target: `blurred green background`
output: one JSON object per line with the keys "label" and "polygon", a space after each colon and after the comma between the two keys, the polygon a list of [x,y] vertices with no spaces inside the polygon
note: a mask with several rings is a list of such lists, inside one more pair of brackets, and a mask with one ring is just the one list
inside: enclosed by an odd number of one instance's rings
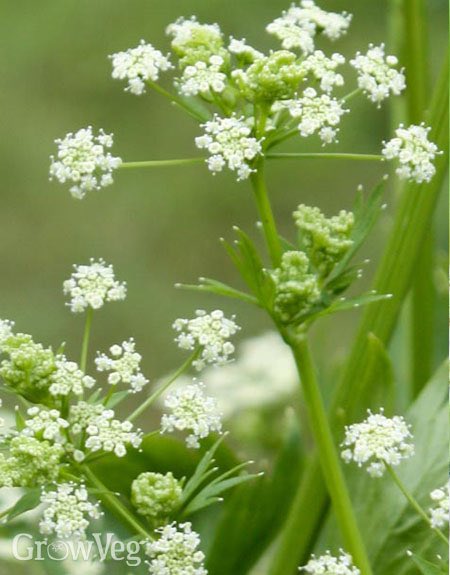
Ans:
{"label": "blurred green background", "polygon": [[[89,124],[115,134],[114,152],[126,160],[165,159],[197,155],[192,139],[200,132],[194,122],[155,93],[135,97],[123,91],[124,84],[111,80],[108,54],[136,45],[141,37],[166,52],[169,47],[164,28],[178,17],[196,14],[201,21],[219,22],[226,34],[246,38],[259,48],[278,47],[274,39],[264,33],[264,27],[290,3],[283,0],[43,0],[0,1],[0,6],[1,123],[0,128],[1,204],[0,217],[0,317],[14,319],[19,330],[30,333],[48,345],[66,341],[69,356],[78,357],[83,317],[72,315],[64,305],[62,282],[70,275],[72,264],[87,262],[90,257],[102,257],[114,265],[118,278],[128,282],[129,294],[127,302],[109,305],[95,316],[94,339],[96,350],[134,335],[145,358],[145,373],[154,380],[182,359],[172,340],[171,323],[176,317],[190,315],[195,308],[220,306],[237,314],[246,338],[269,327],[264,317],[251,308],[172,288],[176,282],[193,282],[201,275],[233,282],[236,276],[217,240],[221,236],[230,236],[233,223],[251,231],[256,215],[249,183],[236,183],[228,173],[213,178],[203,165],[117,173],[114,185],[79,202],[71,198],[66,187],[48,180],[49,155],[54,152],[54,139]],[[291,212],[301,202],[317,204],[329,214],[350,206],[358,183],[371,187],[383,173],[383,166],[359,163],[331,162],[324,166],[311,161],[270,164],[269,185],[281,230],[288,236],[292,231]],[[323,44],[327,50],[335,49],[350,57],[371,42],[387,41],[389,51],[396,51],[396,39],[387,1],[322,1],[322,6],[355,14],[349,35],[335,45]],[[357,100],[343,123],[340,144],[330,149],[378,153],[380,141],[391,133],[391,120],[387,105],[378,110],[365,99]],[[315,330],[322,352],[318,360],[329,366],[344,355],[359,312],[352,312],[321,323]],[[445,0],[429,0],[428,15],[432,31],[431,55],[437,71],[446,44],[447,8]],[[388,209],[365,253],[375,261],[390,225]],[[447,209],[440,209],[437,223],[439,248],[445,251]],[[307,141],[306,149],[321,151],[318,141]],[[394,189],[387,191],[389,210],[394,206]],[[306,145],[296,140],[289,149],[303,149]],[[369,268],[364,282],[369,282],[373,268]]]}

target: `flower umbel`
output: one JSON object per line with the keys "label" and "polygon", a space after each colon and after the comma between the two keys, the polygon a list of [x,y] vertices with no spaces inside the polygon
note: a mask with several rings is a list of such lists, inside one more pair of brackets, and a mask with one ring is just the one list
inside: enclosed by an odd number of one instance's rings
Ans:
{"label": "flower umbel", "polygon": [[83,395],[85,389],[91,389],[95,384],[95,380],[91,377],[83,373],[75,362],[68,361],[65,356],[57,356],[55,363],[56,370],[51,377],[51,383],[49,389],[50,394],[55,397],[62,396],[67,396],[72,393],[79,396]]}
{"label": "flower umbel", "polygon": [[131,338],[120,345],[114,345],[110,347],[110,356],[103,354],[98,354],[95,363],[98,371],[103,372],[103,371],[110,372],[108,376],[108,384],[113,385],[123,383],[129,387],[131,392],[135,393],[141,391],[145,385],[149,382],[141,372],[140,367],[142,356],[135,351],[135,341]]}
{"label": "flower umbel", "polygon": [[123,282],[118,282],[115,277],[112,265],[108,265],[101,259],[97,261],[91,259],[89,265],[75,265],[71,278],[65,281],[63,285],[63,290],[65,295],[69,295],[71,299],[68,304],[72,312],[77,313],[83,313],[89,306],[93,309],[100,309],[106,302],[119,301],[124,300],[126,296],[126,284]]}
{"label": "flower umbel", "polygon": [[406,128],[401,124],[395,132],[396,137],[385,143],[382,152],[383,156],[388,160],[397,159],[400,165],[396,170],[397,175],[402,179],[412,180],[418,183],[429,182],[435,174],[435,168],[432,162],[439,153],[437,146],[428,140],[428,134],[431,128],[427,127],[423,124],[419,125],[412,125]]}
{"label": "flower umbel", "polygon": [[132,482],[131,493],[131,501],[138,513],[152,519],[162,519],[170,515],[174,510],[179,505],[182,493],[182,487],[180,482],[169,472],[164,475],[158,473],[146,472],[141,474]]}
{"label": "flower umbel", "polygon": [[193,362],[194,367],[199,371],[204,368],[207,364],[222,365],[228,362],[235,349],[233,344],[228,340],[239,331],[239,327],[234,320],[234,316],[230,319],[226,318],[224,314],[221,310],[215,310],[209,314],[204,310],[197,310],[195,319],[178,319],[174,322],[173,327],[178,334],[175,340],[178,345],[181,349],[193,350],[197,347],[201,348],[200,357]]}
{"label": "flower umbel", "polygon": [[173,67],[168,57],[142,39],[137,47],[113,54],[110,57],[113,66],[112,77],[115,79],[128,80],[128,86],[124,89],[136,95],[140,95],[145,92],[147,80],[155,82],[159,79],[160,72],[169,70]]}
{"label": "flower umbel", "polygon": [[400,464],[402,460],[410,458],[414,453],[414,446],[411,442],[412,438],[410,427],[400,415],[389,419],[384,415],[383,410],[375,414],[368,410],[369,416],[365,421],[347,426],[345,430],[345,438],[341,446],[345,448],[342,452],[342,458],[348,463],[354,460],[360,467],[367,464],[367,471],[373,477],[379,477],[383,475],[387,465],[396,466]]}
{"label": "flower umbel", "polygon": [[200,61],[186,67],[178,84],[179,92],[185,96],[194,96],[200,94],[208,96],[215,93],[219,94],[225,90],[227,76],[221,70],[225,60],[220,56],[212,55],[207,63]]}
{"label": "flower umbel", "polygon": [[441,488],[434,490],[430,493],[430,497],[435,504],[436,507],[430,508],[430,521],[433,528],[441,528],[449,523],[449,483],[448,483]]}
{"label": "flower umbel", "polygon": [[44,510],[43,517],[39,524],[40,532],[45,535],[54,534],[60,539],[84,539],[91,519],[97,519],[101,517],[98,504],[91,503],[88,498],[88,493],[84,485],[77,485],[73,483],[63,483],[58,485],[55,491],[43,492],[41,502],[49,506]]}
{"label": "flower umbel", "polygon": [[94,452],[102,450],[106,452],[112,452],[118,457],[124,457],[127,451],[126,446],[129,445],[137,449],[141,444],[143,435],[139,429],[135,430],[131,422],[114,419],[114,410],[103,410],[101,414],[90,420],[86,430],[87,438],[85,444],[85,448]]}
{"label": "flower umbel", "polygon": [[62,139],[55,140],[58,150],[56,158],[51,155],[50,179],[56,178],[61,183],[68,181],[74,183],[70,189],[72,196],[78,199],[83,199],[87,192],[100,189],[113,183],[112,172],[122,164],[121,158],[112,156],[107,150],[113,146],[113,136],[101,130],[95,136],[91,126],[81,129],[74,133],[69,133]]}
{"label": "flower umbel", "polygon": [[194,383],[169,394],[165,400],[164,405],[171,412],[168,414],[163,414],[161,421],[161,433],[172,432],[175,430],[191,432],[186,439],[187,446],[191,448],[200,448],[199,440],[205,438],[213,432],[221,433],[222,429],[221,417],[218,412],[216,400],[205,395],[203,390],[204,386],[200,383]]}
{"label": "flower umbel", "polygon": [[313,555],[312,557],[306,565],[300,568],[300,571],[304,571],[312,575],[359,575],[361,571],[354,566],[350,555],[340,550],[339,557],[332,556],[329,551],[324,555],[317,557]]}
{"label": "flower umbel", "polygon": [[161,575],[165,574],[176,575],[207,575],[207,572],[203,564],[205,556],[198,548],[200,544],[200,537],[192,528],[191,523],[178,524],[174,523],[156,530],[160,538],[148,543],[146,549],[146,553],[150,557],[149,566],[149,571],[151,575]]}
{"label": "flower umbel", "polygon": [[210,171],[214,173],[220,172],[227,165],[230,170],[237,172],[238,180],[243,180],[248,178],[252,172],[249,162],[255,159],[262,152],[261,143],[262,142],[251,136],[252,131],[250,127],[245,123],[243,118],[232,117],[228,118],[221,118],[216,115],[212,121],[209,121],[202,125],[205,134],[195,139],[196,146],[201,149],[205,149],[209,152],[210,156],[207,160],[207,164]]}

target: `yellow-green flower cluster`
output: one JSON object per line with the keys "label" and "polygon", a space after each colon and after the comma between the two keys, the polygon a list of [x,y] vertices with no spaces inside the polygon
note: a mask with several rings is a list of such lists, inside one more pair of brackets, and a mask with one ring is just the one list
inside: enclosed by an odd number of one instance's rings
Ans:
{"label": "yellow-green flower cluster", "polygon": [[150,472],[146,472],[141,474],[133,481],[131,489],[131,501],[138,513],[151,519],[162,519],[168,517],[179,505],[182,493],[182,487],[180,482],[175,478],[171,472],[164,474]]}

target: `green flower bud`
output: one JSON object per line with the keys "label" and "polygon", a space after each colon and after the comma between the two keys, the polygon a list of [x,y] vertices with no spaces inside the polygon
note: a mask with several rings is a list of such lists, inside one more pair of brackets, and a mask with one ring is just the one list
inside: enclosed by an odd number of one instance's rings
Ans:
{"label": "green flower bud", "polygon": [[291,251],[283,253],[281,266],[275,270],[272,275],[276,288],[274,308],[281,321],[288,324],[295,317],[308,311],[319,299],[321,294],[316,275],[309,273],[309,269],[310,263],[308,257],[303,252],[297,251]]}
{"label": "green flower bud", "polygon": [[165,475],[151,472],[141,473],[133,482],[131,489],[131,501],[138,513],[151,519],[166,518],[173,512],[178,505],[180,501],[182,493],[182,487],[179,481],[170,472]]}
{"label": "green flower bud", "polygon": [[342,259],[353,243],[351,236],[354,225],[354,213],[343,210],[336,216],[328,218],[316,207],[300,205],[294,215],[295,222],[300,232],[301,243],[314,267],[322,277],[326,277],[337,263]]}

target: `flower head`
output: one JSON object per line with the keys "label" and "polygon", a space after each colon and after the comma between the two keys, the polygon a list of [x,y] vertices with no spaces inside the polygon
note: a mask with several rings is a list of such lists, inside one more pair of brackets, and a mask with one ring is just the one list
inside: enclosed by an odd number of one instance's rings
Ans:
{"label": "flower head", "polygon": [[142,39],[137,47],[113,54],[110,57],[113,66],[112,77],[115,79],[128,80],[128,84],[125,90],[137,95],[143,94],[146,89],[146,81],[156,82],[159,78],[160,72],[169,70],[173,67],[168,57]]}
{"label": "flower head", "polygon": [[168,414],[164,414],[161,421],[161,433],[172,432],[175,430],[191,432],[186,439],[187,446],[191,448],[200,448],[199,439],[205,438],[213,432],[221,433],[222,427],[221,418],[218,412],[216,401],[212,398],[205,395],[203,389],[203,384],[194,383],[169,394],[165,400],[164,405],[171,412]]}
{"label": "flower head", "polygon": [[132,338],[119,345],[114,345],[110,347],[110,356],[103,354],[99,354],[95,360],[97,370],[101,372],[105,371],[110,372],[108,376],[108,382],[111,386],[123,383],[128,386],[133,393],[141,391],[145,385],[147,385],[149,381],[145,378],[140,369],[140,365],[142,357],[135,349],[135,343]]}
{"label": "flower head", "polygon": [[347,426],[345,432],[345,438],[342,445],[345,449],[341,452],[345,462],[355,461],[360,467],[367,464],[367,472],[374,477],[379,477],[383,475],[387,465],[396,466],[400,464],[403,459],[407,459],[414,454],[414,446],[411,442],[412,436],[409,426],[401,415],[390,418],[384,416],[383,410],[376,414],[368,410],[369,416],[365,421]]}
{"label": "flower head", "polygon": [[260,58],[264,57],[264,54],[247,44],[245,39],[238,40],[230,36],[230,41],[228,47],[228,51],[232,54],[236,55],[236,57],[246,63],[251,63]]}
{"label": "flower head", "polygon": [[74,133],[69,133],[62,139],[55,140],[58,150],[56,158],[51,155],[50,179],[56,178],[59,182],[64,183],[68,181],[73,183],[70,191],[73,197],[81,200],[89,191],[98,190],[113,183],[112,172],[122,164],[121,158],[112,156],[108,150],[113,144],[113,138],[111,134],[106,134],[103,130],[99,130],[98,135],[94,135],[91,126],[81,129]]}
{"label": "flower head", "polygon": [[152,519],[159,519],[169,516],[176,508],[180,503],[182,492],[182,487],[180,482],[170,472],[163,475],[159,473],[150,472],[146,472],[141,474],[132,482],[131,493],[131,501],[138,513]]}
{"label": "flower head", "polygon": [[332,54],[331,58],[326,57],[322,51],[317,50],[306,58],[302,64],[304,70],[316,79],[320,81],[320,88],[325,92],[330,93],[335,86],[342,86],[344,83],[344,79],[342,75],[335,71],[339,66],[345,63],[345,57],[337,53]]}
{"label": "flower head", "polygon": [[34,436],[47,440],[60,443],[65,443],[66,439],[63,432],[69,427],[69,422],[61,417],[61,413],[57,409],[45,410],[36,406],[28,409],[26,414],[30,417],[25,422],[25,428],[22,433],[25,435]]}
{"label": "flower head", "polygon": [[222,71],[224,60],[221,56],[214,55],[209,58],[208,62],[199,61],[194,64],[186,66],[182,76],[178,84],[178,88],[181,94],[185,96],[194,96],[200,94],[209,96],[212,93],[220,93],[225,90],[227,77]]}
{"label": "flower head", "polygon": [[329,551],[324,555],[317,557],[313,555],[312,557],[306,565],[300,568],[301,571],[305,571],[311,575],[359,575],[360,571],[354,566],[350,555],[340,550],[339,557],[332,556]]}
{"label": "flower head", "polygon": [[367,54],[356,53],[356,57],[349,62],[358,71],[358,85],[368,96],[370,100],[378,105],[391,94],[398,95],[406,88],[405,76],[402,70],[398,71],[395,67],[398,63],[397,57],[391,55],[385,56],[384,43],[379,46],[370,45]]}
{"label": "flower head", "polygon": [[75,362],[68,361],[65,356],[61,355],[56,357],[55,363],[56,369],[51,376],[51,383],[49,389],[49,393],[53,396],[57,397],[70,395],[72,393],[79,396],[83,394],[84,390],[92,388],[95,384],[95,380],[91,377],[83,373]]}
{"label": "flower head", "polygon": [[310,262],[306,254],[299,251],[288,251],[283,254],[280,267],[275,269],[271,275],[275,284],[275,297],[274,308],[281,321],[288,322],[292,320],[302,313],[306,313],[313,305],[319,301],[321,293],[318,281],[316,275],[309,272]]}
{"label": "flower head", "polygon": [[102,409],[101,413],[89,418],[87,423],[86,432],[87,438],[85,442],[85,448],[93,452],[102,450],[106,452],[112,452],[118,457],[124,457],[127,452],[126,447],[130,445],[134,448],[138,448],[141,444],[143,435],[140,429],[134,429],[132,422],[114,419],[114,410]]}
{"label": "flower head", "polygon": [[209,314],[203,310],[197,310],[195,318],[191,319],[178,319],[174,322],[173,327],[178,334],[175,340],[178,345],[181,349],[193,350],[197,347],[201,347],[200,357],[192,363],[199,371],[204,368],[207,364],[222,365],[228,362],[235,349],[233,344],[228,340],[239,331],[239,327],[234,320],[234,316],[230,319],[226,318],[224,314],[221,310],[215,310]]}
{"label": "flower head", "polygon": [[351,21],[351,15],[345,12],[341,13],[328,12],[317,6],[313,0],[302,0],[299,6],[293,5],[278,18],[267,26],[266,31],[278,38],[282,43],[283,48],[288,49],[298,48],[306,53],[312,52],[314,48],[314,38],[318,33],[322,33],[331,40],[335,40],[342,36],[347,30]]}
{"label": "flower head", "polygon": [[441,528],[449,523],[449,483],[448,483],[442,487],[431,492],[430,497],[436,506],[430,509],[430,521],[433,528]]}
{"label": "flower head", "polygon": [[193,531],[190,523],[178,524],[174,523],[156,530],[159,538],[149,542],[146,548],[146,553],[150,557],[149,566],[149,571],[151,575],[161,575],[165,574],[176,575],[207,575],[207,572],[203,564],[205,556],[198,548],[200,544],[200,538],[198,534]]}
{"label": "flower head", "polygon": [[63,285],[64,294],[69,295],[71,299],[68,304],[72,312],[77,313],[83,312],[89,307],[93,309],[100,309],[106,302],[119,301],[124,300],[126,296],[126,284],[117,281],[115,277],[112,265],[108,265],[101,259],[97,261],[91,259],[89,265],[75,265],[71,278],[65,281]]}
{"label": "flower head", "polygon": [[224,42],[222,32],[217,24],[200,24],[194,16],[189,19],[181,18],[167,27],[166,31],[168,35],[172,37],[172,41],[171,46],[175,54],[181,59],[180,63],[182,67],[194,64],[199,61],[208,62],[211,56],[218,56],[227,57],[227,53],[224,47]]}
{"label": "flower head", "polygon": [[429,182],[435,174],[435,168],[433,162],[436,156],[440,153],[436,145],[428,139],[428,134],[431,128],[427,127],[423,124],[419,125],[412,125],[406,128],[401,124],[395,132],[396,137],[387,142],[383,142],[384,146],[382,152],[383,156],[388,160],[398,159],[399,166],[396,170],[397,175],[402,179],[407,179],[418,183]]}
{"label": "flower head", "polygon": [[14,322],[7,320],[0,320],[0,354],[2,350],[2,344],[8,340],[13,334]]}
{"label": "flower head", "polygon": [[43,513],[43,517],[39,524],[40,533],[44,535],[55,534],[58,539],[67,539],[71,538],[84,539],[86,535],[86,530],[89,526],[91,519],[97,519],[101,517],[98,503],[91,503],[88,498],[88,493],[85,485],[77,485],[73,483],[63,483],[58,485],[55,491],[42,492],[41,503],[48,505]]}
{"label": "flower head", "polygon": [[221,118],[216,115],[213,120],[209,121],[202,125],[205,134],[195,139],[196,146],[201,149],[205,149],[209,152],[210,156],[207,160],[207,164],[210,171],[214,173],[220,172],[227,165],[230,170],[237,172],[238,180],[247,179],[252,171],[249,162],[255,159],[261,152],[261,142],[251,136],[251,128],[244,122],[243,118],[238,118],[234,116],[229,118]]}
{"label": "flower head", "polygon": [[277,101],[272,107],[272,110],[276,112],[286,109],[293,118],[299,119],[298,128],[302,137],[309,137],[317,132],[324,145],[336,141],[338,130],[337,126],[340,122],[341,118],[348,110],[342,107],[342,103],[326,94],[318,95],[315,89],[311,88],[307,88],[304,92],[302,97],[294,99]]}

